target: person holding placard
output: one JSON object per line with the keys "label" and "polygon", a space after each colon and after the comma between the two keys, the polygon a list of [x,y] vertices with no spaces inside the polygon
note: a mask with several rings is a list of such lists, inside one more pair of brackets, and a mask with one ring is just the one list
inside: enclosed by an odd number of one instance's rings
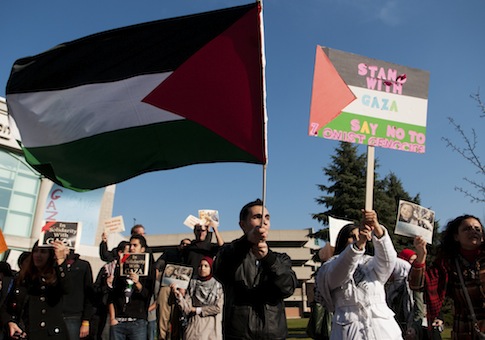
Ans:
{"label": "person holding placard", "polygon": [[425,265],[427,253],[426,242],[422,237],[417,236],[414,241],[417,257],[412,266],[409,283],[411,288],[424,292],[427,305],[427,311],[428,325],[432,328],[442,329],[443,323],[439,316],[445,297],[450,297],[454,303],[454,312],[452,338],[463,340],[480,339],[479,332],[484,336],[485,328],[485,264],[484,231],[482,223],[477,217],[470,215],[462,215],[448,222],[445,228],[443,240],[439,246],[436,258],[429,266]]}
{"label": "person holding placard", "polygon": [[[220,247],[224,245],[224,240],[218,230],[218,224],[214,223],[207,225],[202,223],[194,225],[194,231],[195,239],[187,246],[183,248],[182,253],[184,264],[192,267],[196,271],[201,259],[205,256],[215,257]],[[216,239],[217,244],[211,243],[212,234],[208,233],[211,227]]]}
{"label": "person holding placard", "polygon": [[70,292],[70,279],[67,273],[67,268],[65,251],[66,247],[62,241],[54,240],[49,247],[39,247],[37,241],[33,247],[32,252],[25,260],[16,279],[10,295],[2,306],[0,312],[2,324],[6,326],[10,337],[19,339],[42,340],[51,339],[68,340],[69,337],[62,313],[62,301],[64,296]]}
{"label": "person holding placard", "polygon": [[[112,261],[117,259],[117,247],[113,248],[110,252],[108,249],[108,244],[107,231],[106,231],[102,233],[102,239],[99,245],[99,253],[101,260],[105,261],[106,262],[112,262]],[[131,228],[130,235],[140,235],[144,236],[145,234],[145,230],[144,226],[140,224],[136,224]]]}
{"label": "person holding placard", "polygon": [[[392,310],[387,306],[384,286],[393,271],[397,256],[389,234],[383,226],[379,224],[376,212],[372,210],[363,210],[363,221],[361,226],[350,224],[345,226],[341,229],[337,238],[334,256],[322,265],[317,275],[318,287],[323,299],[324,306],[333,314],[331,335],[330,339],[335,340],[339,339],[360,340],[402,339],[401,329],[395,319]],[[374,256],[365,255],[366,247],[368,241],[372,241],[375,252]]]}
{"label": "person holding placard", "polygon": [[179,306],[183,313],[187,318],[187,325],[183,331],[183,340],[197,340],[201,339],[210,340],[222,340],[222,315],[224,300],[223,289],[221,284],[213,276],[213,259],[210,257],[203,257],[199,264],[196,278],[190,280],[187,291],[181,289],[175,284],[171,284],[172,291],[177,299]]}
{"label": "person holding placard", "polygon": [[[112,285],[112,289],[109,295],[108,306],[110,321],[110,339],[115,340],[147,340],[147,320],[149,303],[153,293],[155,276],[155,272],[153,264],[149,259],[148,263],[144,263],[145,269],[148,264],[148,275],[138,274],[134,272],[124,274],[122,266],[115,268],[114,279]],[[147,248],[146,239],[140,235],[132,235],[130,239],[130,254],[144,254]],[[124,257],[129,255],[125,253]],[[148,255],[144,258],[150,258]]]}

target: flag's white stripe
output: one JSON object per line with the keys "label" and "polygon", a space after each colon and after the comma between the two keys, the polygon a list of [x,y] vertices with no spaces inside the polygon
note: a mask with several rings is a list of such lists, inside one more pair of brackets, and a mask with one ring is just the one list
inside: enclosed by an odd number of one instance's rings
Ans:
{"label": "flag's white stripe", "polygon": [[[349,87],[357,98],[345,108],[342,111],[386,120],[396,122],[411,124],[421,126],[426,126],[427,110],[427,99],[402,95],[393,94],[375,90],[371,90],[359,87],[349,86]],[[397,112],[388,110],[394,101],[397,108]],[[365,100],[369,100],[370,102],[364,101],[364,96],[367,96]],[[371,104],[376,104],[373,108]]]}
{"label": "flag's white stripe", "polygon": [[103,133],[126,128],[142,126],[162,122],[185,119],[184,118],[140,101],[171,74],[165,73],[139,76],[115,82],[98,84],[91,84],[65,90],[8,95],[7,100],[9,111],[19,127],[23,145],[27,147],[34,147],[56,145]]}

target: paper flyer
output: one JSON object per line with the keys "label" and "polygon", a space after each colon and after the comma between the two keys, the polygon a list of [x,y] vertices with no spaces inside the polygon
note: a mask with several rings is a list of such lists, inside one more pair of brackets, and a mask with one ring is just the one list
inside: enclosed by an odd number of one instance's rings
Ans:
{"label": "paper flyer", "polygon": [[179,265],[172,264],[168,263],[165,268],[162,279],[162,286],[169,286],[174,283],[180,288],[187,289],[189,283],[193,272],[193,268]]}
{"label": "paper flyer", "polygon": [[124,232],[125,230],[124,221],[122,216],[117,216],[109,219],[104,220],[104,232],[107,234],[118,232]]}
{"label": "paper flyer", "polygon": [[204,224],[208,226],[213,226],[218,227],[219,225],[219,214],[217,210],[203,209],[202,209],[198,211],[200,220],[205,221]]}
{"label": "paper flyer", "polygon": [[203,223],[203,221],[196,217],[192,215],[190,215],[185,219],[184,224],[185,225],[191,229],[193,230],[195,225],[200,224],[198,225],[202,225]]}
{"label": "paper flyer", "polygon": [[395,234],[411,237],[420,236],[429,244],[432,244],[432,240],[435,217],[435,212],[429,209],[408,201],[400,200],[398,208]]}

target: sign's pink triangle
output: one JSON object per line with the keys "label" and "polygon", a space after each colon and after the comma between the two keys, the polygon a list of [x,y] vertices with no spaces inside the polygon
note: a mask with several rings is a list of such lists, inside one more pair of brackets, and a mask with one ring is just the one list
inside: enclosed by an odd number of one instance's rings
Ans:
{"label": "sign's pink triangle", "polygon": [[255,7],[221,34],[208,43],[181,65],[162,83],[143,99],[143,101],[159,108],[172,112],[207,128],[249,153],[264,163],[266,158],[265,153],[263,127],[264,114],[263,83],[260,27],[259,22],[259,9]]}
{"label": "sign's pink triangle", "polygon": [[310,113],[310,118],[309,135],[315,135],[316,131],[327,124],[339,115],[344,108],[356,98],[348,86],[340,76],[328,57],[324,52],[321,46],[317,46],[315,64]]}

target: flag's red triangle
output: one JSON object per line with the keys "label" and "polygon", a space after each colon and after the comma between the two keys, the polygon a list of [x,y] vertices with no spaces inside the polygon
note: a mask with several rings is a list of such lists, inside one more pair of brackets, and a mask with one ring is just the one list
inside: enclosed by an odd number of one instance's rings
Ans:
{"label": "flag's red triangle", "polygon": [[255,6],[225,31],[204,46],[178,68],[162,83],[142,100],[147,103],[182,116],[207,128],[249,153],[264,163],[266,159],[263,134],[264,107],[263,90],[263,71],[261,49],[261,36],[259,18],[259,6]]}
{"label": "flag's red triangle", "polygon": [[317,46],[316,53],[310,113],[310,118],[309,135],[315,135],[316,131],[327,124],[339,115],[344,108],[353,101],[356,97],[338,73],[328,57],[324,52],[321,46]]}

